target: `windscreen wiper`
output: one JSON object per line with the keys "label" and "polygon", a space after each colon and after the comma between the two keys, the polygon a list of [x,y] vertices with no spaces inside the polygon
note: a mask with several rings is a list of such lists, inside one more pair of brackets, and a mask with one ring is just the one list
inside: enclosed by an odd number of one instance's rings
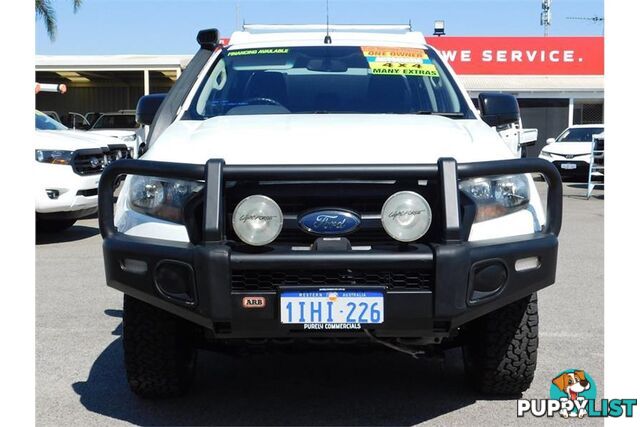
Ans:
{"label": "windscreen wiper", "polygon": [[410,114],[423,115],[437,115],[446,117],[457,118],[461,118],[466,116],[463,112],[440,112],[434,111],[422,110]]}
{"label": "windscreen wiper", "polygon": [[311,110],[307,111],[297,111],[293,114],[357,114],[357,112],[351,111],[340,111],[320,110]]}

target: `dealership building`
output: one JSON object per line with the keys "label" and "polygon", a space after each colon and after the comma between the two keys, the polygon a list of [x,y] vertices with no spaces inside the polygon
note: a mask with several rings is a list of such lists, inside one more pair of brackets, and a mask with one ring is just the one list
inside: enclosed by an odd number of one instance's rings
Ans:
{"label": "dealership building", "polygon": [[[519,99],[524,127],[539,129],[537,149],[530,150],[529,155],[535,155],[547,138],[556,136],[570,124],[592,124],[604,122],[604,37],[445,37],[427,38],[427,42],[439,50],[456,71],[473,99],[481,92],[496,91],[513,94]],[[108,112],[135,108],[138,99],[145,94],[167,92],[190,61],[192,55],[152,55],[54,56],[36,55],[36,81],[40,83],[65,83],[68,88],[67,94],[39,93],[36,97],[36,109],[43,111],[56,111],[61,118],[69,113]]]}

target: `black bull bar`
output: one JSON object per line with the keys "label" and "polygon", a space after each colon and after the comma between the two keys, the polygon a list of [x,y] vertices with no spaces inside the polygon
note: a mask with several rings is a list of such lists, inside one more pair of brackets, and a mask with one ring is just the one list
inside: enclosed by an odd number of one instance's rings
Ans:
{"label": "black bull bar", "polygon": [[[434,321],[439,319],[447,323],[442,328],[448,330],[550,285],[555,281],[557,242],[562,220],[562,180],[554,165],[542,159],[517,159],[458,164],[453,158],[440,158],[436,164],[379,165],[227,165],[221,159],[212,159],[203,165],[137,160],[119,160],[109,165],[103,172],[99,186],[99,225],[103,237],[107,285],[208,328],[232,322],[234,336],[286,336],[288,332],[275,319],[276,313],[269,310],[261,321],[241,318],[246,314],[237,312],[238,299],[230,285],[230,270],[363,268],[368,269],[430,269],[436,272],[433,289],[422,294],[387,294],[391,308],[395,308],[397,321],[385,321],[385,328],[378,331],[381,335],[410,336],[419,326],[424,334],[436,329]],[[363,251],[325,252],[290,250],[281,246],[264,253],[248,253],[233,250],[225,241],[225,211],[223,206],[225,181],[344,180],[436,180],[440,186],[441,222],[441,241],[414,245],[414,252],[379,248]],[[128,174],[205,182],[202,242],[198,244],[166,241],[123,235],[114,226],[114,186],[119,177]],[[458,183],[460,179],[539,172],[547,181],[546,223],[541,231],[530,235],[476,242],[466,242],[462,228]],[[159,294],[150,273],[143,277],[127,272],[121,267],[120,260],[129,257],[145,259],[151,269],[167,258],[192,265],[198,295],[192,304],[181,303]],[[497,259],[508,267],[508,282],[501,291],[478,302],[470,292],[470,271],[484,262]],[[542,263],[540,268],[524,272],[514,270],[515,260],[538,255]],[[276,306],[276,299],[270,299],[268,306]]]}
{"label": "black bull bar", "polygon": [[226,165],[222,159],[211,159],[204,165],[138,160],[122,160],[112,163],[103,171],[99,185],[99,222],[101,234],[105,238],[113,236],[117,231],[114,225],[114,182],[120,175],[129,174],[188,180],[205,181],[204,241],[219,241],[223,239],[223,214],[222,200],[225,181],[242,180],[339,180],[360,179],[364,180],[395,179],[439,180],[442,198],[443,232],[445,242],[460,242],[460,206],[458,200],[458,180],[485,176],[530,173],[540,173],[546,179],[548,186],[546,209],[546,224],[543,231],[557,236],[560,232],[562,219],[562,182],[559,172],[553,164],[541,159],[515,159],[458,164],[453,158],[440,158],[436,164],[370,165]]}

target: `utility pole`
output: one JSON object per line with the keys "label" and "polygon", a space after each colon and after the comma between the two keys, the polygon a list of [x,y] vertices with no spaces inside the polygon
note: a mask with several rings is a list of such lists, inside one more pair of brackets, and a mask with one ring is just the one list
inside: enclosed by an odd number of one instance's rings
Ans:
{"label": "utility pole", "polygon": [[552,0],[542,0],[542,10],[540,18],[540,23],[544,28],[544,35],[545,37],[549,35],[550,28],[551,24],[551,6]]}

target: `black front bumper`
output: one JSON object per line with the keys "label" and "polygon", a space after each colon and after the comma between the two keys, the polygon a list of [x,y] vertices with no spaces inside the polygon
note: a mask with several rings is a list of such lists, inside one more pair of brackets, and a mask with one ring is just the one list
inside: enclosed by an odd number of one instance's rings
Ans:
{"label": "black front bumper", "polygon": [[[573,179],[587,179],[590,171],[590,167],[589,163],[583,161],[563,160],[561,161],[553,161],[554,166],[556,167],[562,178]],[[566,169],[566,166],[563,169],[563,165],[576,165],[574,169]]]}
{"label": "black front bumper", "polygon": [[[545,160],[525,159],[456,165],[452,159],[441,159],[436,165],[342,166],[226,166],[220,161],[211,159],[206,166],[162,163],[145,161],[121,161],[107,168],[100,182],[100,217],[107,285],[207,328],[218,338],[350,337],[363,335],[359,330],[306,330],[300,325],[285,325],[280,322],[279,293],[284,287],[267,285],[283,275],[293,275],[303,281],[313,272],[329,281],[344,280],[340,287],[346,289],[372,288],[383,290],[385,311],[383,324],[360,326],[373,329],[378,337],[445,337],[462,324],[552,284],[555,280],[557,249],[562,213],[562,190],[560,178],[554,166]],[[261,251],[249,251],[223,239],[223,218],[220,200],[224,180],[276,176],[280,179],[356,179],[405,178],[438,179],[441,188],[443,228],[442,241],[425,244],[382,244],[367,250],[298,251],[282,244],[274,245]],[[113,224],[113,199],[112,182],[122,173],[191,179],[204,179],[206,183],[203,242],[197,244],[172,242],[128,236],[117,232]],[[466,242],[462,237],[457,178],[533,172],[543,173],[549,185],[547,204],[547,224],[542,232],[531,235],[481,242]],[[186,291],[175,291],[162,284],[173,274],[188,285]],[[263,308],[248,308],[242,304],[245,297],[260,298],[264,303]],[[516,267],[524,258],[537,261],[527,269]],[[248,277],[255,282],[253,287],[241,287]],[[495,279],[496,286],[487,288],[487,277]],[[316,289],[337,283],[317,283]]]}
{"label": "black front bumper", "polygon": [[45,220],[66,220],[81,219],[98,213],[98,208],[96,205],[95,207],[87,208],[79,210],[69,211],[65,211],[46,213],[36,213],[36,219]]}

